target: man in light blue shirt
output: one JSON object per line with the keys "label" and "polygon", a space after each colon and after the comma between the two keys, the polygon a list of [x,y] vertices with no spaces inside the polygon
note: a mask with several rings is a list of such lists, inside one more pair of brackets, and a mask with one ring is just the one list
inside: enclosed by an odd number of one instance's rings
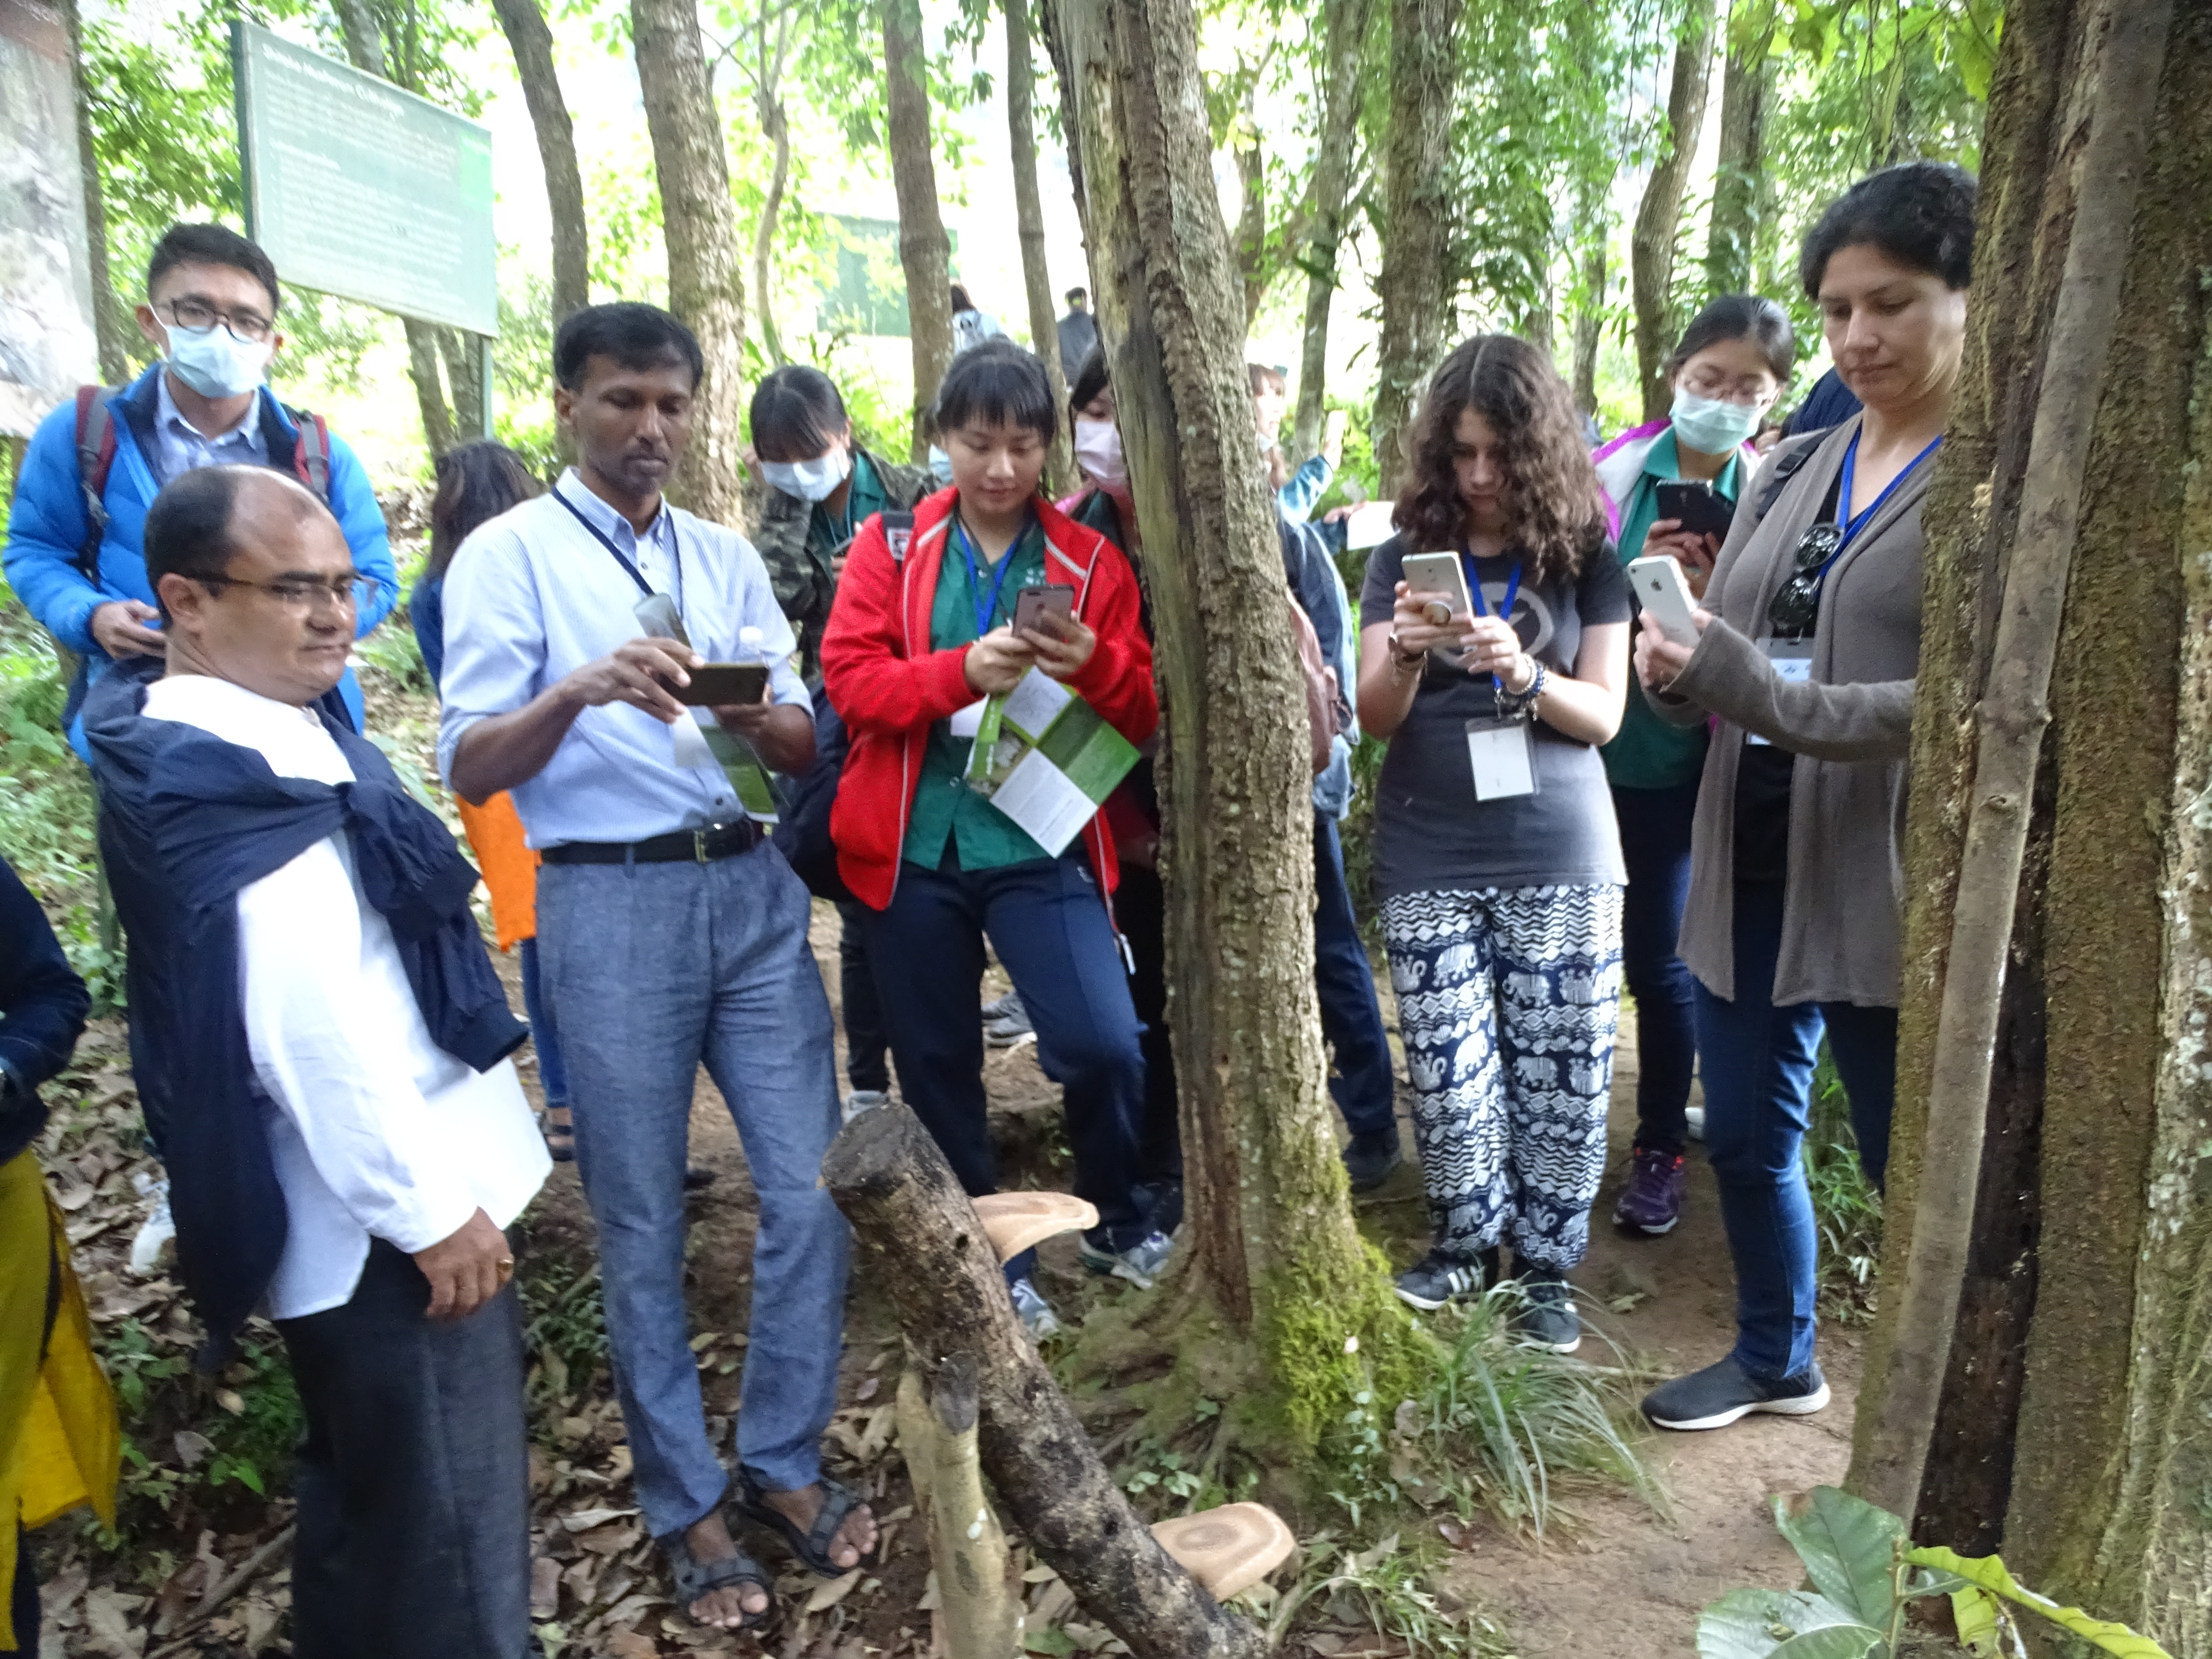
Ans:
{"label": "man in light blue shirt", "polygon": [[[507,788],[543,861],[536,901],[542,976],[568,1063],[579,1169],[599,1233],[611,1357],[644,1517],[671,1561],[678,1602],[700,1626],[735,1630],[765,1620],[770,1578],[735,1545],[720,1513],[732,1484],[708,1436],[684,1302],[684,1174],[695,1075],[702,1059],[736,1121],[759,1200],[750,1332],[736,1434],[738,1510],[775,1529],[816,1572],[842,1574],[876,1544],[867,1506],[821,1473],[818,1443],[835,1405],[848,1247],[846,1228],[817,1176],[838,1121],[831,1015],[807,937],[811,901],[709,750],[702,724],[742,737],[770,769],[800,774],[813,762],[811,704],[788,659],[795,645],[758,555],[744,537],[665,503],[660,490],[683,454],[703,358],[688,328],[655,307],[620,303],[587,307],[563,321],[555,340],[556,410],[579,459],[552,491],[482,526],[461,546],[446,581],[441,768],[452,787],[473,801]],[[677,697],[705,662],[767,663],[763,700],[695,712]]]}

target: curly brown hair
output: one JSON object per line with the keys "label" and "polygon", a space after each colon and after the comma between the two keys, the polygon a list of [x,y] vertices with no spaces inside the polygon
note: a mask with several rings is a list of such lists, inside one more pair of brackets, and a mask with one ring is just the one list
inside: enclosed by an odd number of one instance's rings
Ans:
{"label": "curly brown hair", "polygon": [[1460,495],[1454,461],[1456,425],[1463,410],[1473,407],[1498,435],[1510,486],[1506,542],[1530,562],[1530,580],[1569,584],[1578,579],[1587,557],[1603,545],[1607,526],[1599,486],[1569,389],[1545,353],[1510,335],[1482,335],[1462,343],[1437,367],[1411,426],[1409,481],[1396,504],[1392,522],[1420,551],[1457,548],[1462,544],[1466,507]]}

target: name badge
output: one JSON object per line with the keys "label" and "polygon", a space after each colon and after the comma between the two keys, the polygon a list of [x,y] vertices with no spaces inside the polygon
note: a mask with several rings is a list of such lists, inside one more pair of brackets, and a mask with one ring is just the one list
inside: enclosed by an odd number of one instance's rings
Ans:
{"label": "name badge", "polygon": [[[1812,666],[1812,644],[1808,641],[1770,639],[1761,641],[1761,646],[1778,678],[1792,684],[1810,683]],[[1747,732],[1746,744],[1751,746],[1771,746],[1768,739],[1755,733]]]}
{"label": "name badge", "polygon": [[1533,738],[1528,720],[1469,720],[1465,726],[1475,793],[1478,801],[1487,801],[1533,794],[1536,789],[1533,763]]}
{"label": "name badge", "polygon": [[972,703],[957,711],[949,717],[948,726],[951,736],[972,740],[979,732],[988,698],[979,698]]}

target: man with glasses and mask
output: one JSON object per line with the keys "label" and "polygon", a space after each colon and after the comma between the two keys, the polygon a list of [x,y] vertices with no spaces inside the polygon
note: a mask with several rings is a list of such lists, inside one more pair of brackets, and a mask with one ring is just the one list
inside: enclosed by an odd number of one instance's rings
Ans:
{"label": "man with glasses and mask", "polygon": [[110,673],[88,694],[84,719],[100,793],[102,855],[128,936],[133,1067],[148,1122],[170,1174],[180,1272],[220,1364],[249,1314],[264,1310],[285,1340],[305,1417],[293,1582],[293,1641],[299,1659],[522,1659],[535,1650],[529,1621],[529,1480],[515,1255],[504,1233],[538,1191],[551,1164],[507,1056],[525,1036],[489,962],[469,902],[477,878],[439,819],[407,793],[379,750],[352,731],[333,696],[374,580],[364,577],[331,513],[301,484],[270,468],[226,464],[191,469],[163,488],[144,519],[145,574],[163,626],[167,672],[157,679]]}
{"label": "man with glasses and mask", "polygon": [[[398,590],[385,522],[365,470],[318,417],[283,405],[264,382],[268,364],[282,346],[277,276],[269,257],[253,242],[218,224],[176,224],[164,234],[149,259],[146,301],[136,309],[139,329],[161,361],[125,389],[85,388],[42,422],[22,460],[3,560],[7,580],[36,618],[84,665],[70,693],[70,738],[85,752],[77,713],[89,684],[118,663],[147,668],[165,649],[143,551],[143,528],[149,506],[162,485],[193,469],[222,463],[270,467],[298,477],[331,507],[357,569],[377,586],[355,620],[358,635],[368,634],[392,608]],[[348,670],[339,692],[356,731],[362,714],[359,688]]]}

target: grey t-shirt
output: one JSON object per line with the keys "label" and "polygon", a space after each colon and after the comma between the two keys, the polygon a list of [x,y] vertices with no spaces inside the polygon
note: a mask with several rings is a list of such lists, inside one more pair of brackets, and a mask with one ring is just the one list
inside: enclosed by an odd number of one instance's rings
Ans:
{"label": "grey t-shirt", "polygon": [[[1482,888],[1626,882],[1613,807],[1597,748],[1564,735],[1541,720],[1532,722],[1534,793],[1480,802],[1474,792],[1466,722],[1493,714],[1495,696],[1489,675],[1471,676],[1440,653],[1432,653],[1406,719],[1391,739],[1376,789],[1375,880],[1378,896]],[[1556,673],[1572,674],[1584,626],[1627,622],[1632,611],[1623,568],[1608,545],[1588,556],[1574,585],[1522,581],[1510,619],[1526,650]],[[1395,536],[1376,549],[1370,558],[1360,602],[1363,624],[1390,617],[1409,544]],[[1474,561],[1487,608],[1496,615],[1518,560],[1510,555]]]}

